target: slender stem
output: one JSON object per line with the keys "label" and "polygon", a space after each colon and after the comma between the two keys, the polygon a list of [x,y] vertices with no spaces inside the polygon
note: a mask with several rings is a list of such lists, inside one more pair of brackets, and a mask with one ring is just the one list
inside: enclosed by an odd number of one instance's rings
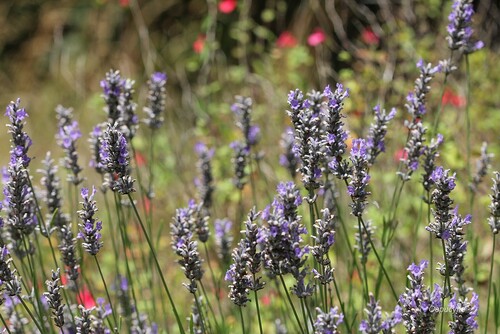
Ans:
{"label": "slender stem", "polygon": [[[116,327],[118,327],[118,322],[116,316],[116,310],[113,306],[111,297],[110,296],[108,288],[99,262],[96,256],[93,256],[96,264],[98,268],[99,273],[105,289],[105,292],[107,296],[110,306],[113,317],[114,322]],[[111,328],[113,328],[111,325],[111,323],[109,323]],[[109,316],[108,319],[109,321]]]}
{"label": "slender stem", "polygon": [[212,306],[209,299],[204,286],[201,280],[199,282],[202,289],[203,294],[205,298],[207,304],[212,314],[217,330],[220,331],[220,327],[217,321],[216,316],[216,315]]}
{"label": "slender stem", "polygon": [[183,326],[173,300],[162,271],[154,248],[150,238],[147,232],[138,212],[135,204],[130,194],[127,194],[136,216],[138,220],[152,254],[156,266],[162,282],[164,288],[170,303],[176,319],[181,334],[185,333]]}
{"label": "slender stem", "polygon": [[[225,322],[221,306],[220,299],[220,285],[217,284],[214,272],[211,263],[208,248],[206,242],[203,243],[207,259],[207,263],[210,271],[213,285],[215,291],[218,308],[219,313],[222,320],[223,327],[225,327]],[[216,326],[219,327],[216,320]],[[207,299],[208,303],[209,299]],[[215,318],[215,314],[214,312],[214,316]]]}
{"label": "slender stem", "polygon": [[[256,308],[258,317],[259,327],[260,334],[263,334],[263,331],[261,317],[260,311],[259,302],[256,289],[255,291],[254,289],[254,295],[256,304]],[[253,278],[255,282],[255,274],[253,274]]]}
{"label": "slender stem", "polygon": [[471,138],[470,133],[471,133],[470,110],[470,69],[469,58],[467,54],[465,55],[466,71],[466,114],[466,138],[467,142],[466,149],[466,159],[467,169],[468,181],[472,180],[471,179],[471,168],[470,164],[471,146]]}
{"label": "slender stem", "polygon": [[[486,313],[484,329],[484,333],[487,334],[489,313],[490,305],[490,300],[492,284],[492,277],[494,265],[495,248],[496,238],[496,234],[493,234],[493,241],[491,258],[490,265],[490,270],[488,284],[488,296],[486,301],[487,303]],[[495,316],[497,316],[496,313]]]}
{"label": "slender stem", "polygon": [[44,333],[46,332],[36,320],[33,314],[26,304],[24,300],[19,295],[18,298],[26,311],[29,315],[30,317],[33,321],[40,332],[40,333]]}
{"label": "slender stem", "polygon": [[[383,264],[383,262],[380,257],[372,240],[370,236],[368,234],[368,240],[373,251],[375,255],[383,273],[384,274],[389,285],[394,298],[395,298],[396,302],[400,301],[399,300],[398,296],[394,288],[391,280]],[[362,224],[365,231],[367,230],[364,222],[362,218],[360,217],[361,224]]]}
{"label": "slender stem", "polygon": [[196,294],[194,291],[193,296],[195,300],[195,303],[198,310],[198,315],[199,313],[200,318],[202,333],[203,333],[207,332],[205,330],[206,326],[205,324],[206,320],[204,318],[203,310],[202,310],[200,302],[197,295]]}
{"label": "slender stem", "polygon": [[283,288],[284,289],[289,303],[291,307],[295,318],[300,329],[301,333],[305,334],[304,330],[301,325],[301,322],[298,315],[287,288],[283,277],[282,274],[279,274],[279,275]]}
{"label": "slender stem", "polygon": [[240,319],[242,330],[242,334],[245,334],[246,333],[245,329],[244,320],[242,309],[242,306],[239,306]]}
{"label": "slender stem", "polygon": [[[360,243],[360,251],[362,255],[361,263],[362,265],[364,281],[363,283],[365,303],[369,302],[369,296],[368,277],[366,267],[366,258],[364,261],[363,257],[365,253],[367,255],[365,251],[365,247],[364,243],[362,239],[363,237],[362,220],[361,216],[358,216],[358,231],[360,240],[359,245]],[[370,236],[367,230],[365,228],[366,237],[370,239]]]}
{"label": "slender stem", "polygon": [[337,284],[335,277],[333,280],[334,286],[341,309],[344,316],[344,322],[343,322],[346,327],[347,331],[347,333],[352,333],[352,331],[348,320],[346,311],[344,306],[344,302],[342,300]]}
{"label": "slender stem", "polygon": [[304,303],[304,299],[303,298],[299,298],[300,300],[300,302],[302,313],[304,324],[304,325],[306,328],[306,332],[308,332],[308,320],[306,314]]}
{"label": "slender stem", "polygon": [[7,325],[5,320],[1,313],[0,314],[0,319],[4,327],[9,334],[13,334],[12,333]]}

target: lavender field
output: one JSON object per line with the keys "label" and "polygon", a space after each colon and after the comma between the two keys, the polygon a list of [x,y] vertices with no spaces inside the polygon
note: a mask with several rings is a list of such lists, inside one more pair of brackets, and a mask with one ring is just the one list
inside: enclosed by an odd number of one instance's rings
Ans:
{"label": "lavender field", "polygon": [[151,0],[75,1],[23,1],[2,3],[4,35],[0,35],[0,77],[4,80],[0,101],[6,107],[4,132],[0,135],[3,195],[0,204],[0,332],[5,333],[371,333],[497,333],[500,326],[499,258],[496,237],[500,230],[499,109],[499,6],[493,1],[320,1],[193,0],[188,2]]}

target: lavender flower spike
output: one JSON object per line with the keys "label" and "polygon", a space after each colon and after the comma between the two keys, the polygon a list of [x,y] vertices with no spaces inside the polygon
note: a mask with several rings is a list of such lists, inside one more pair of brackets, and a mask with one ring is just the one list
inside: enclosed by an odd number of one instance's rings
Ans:
{"label": "lavender flower spike", "polygon": [[436,318],[442,305],[441,300],[442,294],[440,286],[435,284],[433,292],[423,284],[423,277],[424,271],[428,264],[428,261],[422,260],[419,265],[413,264],[408,267],[410,273],[408,277],[410,284],[404,293],[399,296],[399,303],[402,309],[401,313],[402,321],[408,333],[418,333],[429,334],[434,333],[436,323]]}
{"label": "lavender flower spike", "polygon": [[111,70],[106,73],[105,79],[100,82],[100,85],[103,90],[103,94],[102,96],[105,101],[106,105],[104,110],[108,116],[108,123],[113,124],[120,121],[121,117],[121,113],[119,109],[120,101],[120,96],[122,93],[124,80],[122,79],[119,71],[115,70]]}
{"label": "lavender flower spike", "polygon": [[165,87],[167,80],[167,75],[162,72],[154,72],[151,76],[148,82],[148,89],[147,106],[142,110],[147,114],[147,118],[145,122],[147,126],[154,130],[160,128],[164,121],[163,112],[164,114],[165,108],[166,91]]}
{"label": "lavender flower spike", "polygon": [[52,317],[57,327],[62,328],[65,322],[64,315],[64,308],[65,306],[62,300],[60,280],[60,271],[58,267],[57,271],[52,271],[51,280],[47,280],[46,283],[48,291],[43,294],[46,298],[49,306],[52,311]]}
{"label": "lavender flower spike", "polygon": [[448,34],[447,38],[449,49],[454,50],[461,49],[465,54],[469,54],[483,48],[484,44],[482,41],[472,42],[471,38],[473,33],[472,24],[472,17],[474,13],[473,5],[471,0],[455,0],[452,6],[452,10],[448,17],[449,23],[447,27]]}
{"label": "lavender flower spike", "polygon": [[247,268],[248,255],[247,250],[247,246],[245,240],[240,240],[238,247],[234,249],[232,254],[233,262],[230,267],[225,276],[225,280],[230,282],[229,289],[230,289],[229,297],[237,306],[245,306],[249,300],[248,295],[250,291],[251,283],[251,277],[248,273]]}
{"label": "lavender flower spike", "polygon": [[497,170],[495,173],[494,171],[493,185],[491,189],[493,193],[490,195],[491,203],[489,207],[490,211],[490,216],[488,219],[488,223],[490,227],[493,234],[497,234],[500,230],[500,174]]}
{"label": "lavender flower spike", "polygon": [[376,158],[380,153],[385,152],[385,138],[387,131],[387,123],[394,118],[396,114],[396,108],[391,109],[390,113],[388,115],[385,111],[385,109],[381,111],[379,104],[374,108],[375,116],[374,123],[372,123],[369,130],[369,134],[367,139],[368,153],[368,162],[370,166],[374,164]]}
{"label": "lavender flower spike", "polygon": [[5,115],[9,117],[10,123],[11,124],[7,124],[8,130],[12,137],[11,142],[11,149],[10,154],[15,157],[15,161],[16,160],[21,157],[23,167],[27,168],[31,160],[31,159],[27,154],[28,150],[32,144],[31,139],[26,132],[24,132],[23,128],[25,124],[24,120],[28,115],[24,108],[20,108],[20,99],[18,98],[16,102],[12,102],[7,106]]}
{"label": "lavender flower spike", "polygon": [[423,166],[424,171],[423,178],[423,186],[426,191],[430,191],[435,182],[431,178],[433,172],[435,168],[435,161],[439,155],[439,148],[443,141],[443,136],[439,133],[436,138],[431,140],[430,145],[426,146],[423,150],[424,161]]}
{"label": "lavender flower spike", "polygon": [[212,205],[212,195],[214,190],[212,168],[212,159],[214,155],[214,149],[208,149],[204,143],[198,142],[195,147],[195,151],[198,155],[198,159],[197,166],[201,177],[200,180],[197,180],[197,186],[200,199],[204,209],[209,210]]}
{"label": "lavender flower spike", "polygon": [[128,194],[135,191],[133,187],[134,181],[130,175],[128,144],[124,135],[116,129],[116,125],[109,125],[103,135],[103,140],[100,153],[100,158],[107,172],[113,180],[109,180],[110,189],[121,194]]}
{"label": "lavender flower spike", "polygon": [[471,299],[457,297],[456,293],[450,300],[449,303],[449,307],[452,311],[453,320],[449,322],[450,334],[457,334],[462,333],[467,334],[476,332],[478,328],[478,322],[479,298],[477,294],[473,292]]}
{"label": "lavender flower spike", "polygon": [[481,149],[481,155],[477,162],[477,169],[475,174],[473,177],[472,182],[468,185],[473,193],[477,192],[477,189],[482,180],[487,174],[488,170],[491,166],[491,161],[494,156],[494,154],[486,152],[488,147],[487,142],[483,142]]}
{"label": "lavender flower spike", "polygon": [[293,149],[294,145],[294,133],[292,128],[287,128],[282,135],[281,139],[280,144],[284,151],[284,153],[280,155],[279,161],[282,166],[288,169],[288,170],[293,180],[294,179],[297,171],[300,159],[296,153]]}
{"label": "lavender flower spike", "polygon": [[233,239],[231,234],[232,222],[227,219],[217,219],[214,224],[215,226],[215,242],[218,250],[217,254],[224,264],[228,264],[231,259],[231,246]]}
{"label": "lavender flower spike", "polygon": [[102,228],[102,222],[95,220],[94,216],[98,209],[94,198],[96,191],[94,186],[90,194],[88,188],[82,188],[81,195],[83,200],[82,205],[82,210],[77,211],[82,223],[78,225],[80,226],[80,231],[77,237],[83,240],[82,244],[84,249],[93,256],[95,256],[103,246],[102,237],[100,231]]}
{"label": "lavender flower spike", "polygon": [[367,144],[364,139],[355,139],[353,141],[350,159],[353,166],[352,177],[347,188],[348,192],[353,202],[351,205],[353,215],[357,217],[361,217],[367,204],[367,196],[371,193],[366,189],[370,178],[369,174],[367,173],[368,167]]}
{"label": "lavender flower spike", "polygon": [[230,144],[230,146],[234,151],[234,155],[232,160],[234,168],[234,173],[233,182],[237,188],[241,190],[247,182],[246,178],[247,174],[245,170],[246,165],[247,165],[250,152],[247,146],[243,143],[239,141],[235,141]]}
{"label": "lavender flower spike", "polygon": [[451,192],[455,187],[455,174],[449,176],[449,170],[446,170],[442,167],[437,167],[432,173],[430,178],[435,184],[436,188],[431,195],[431,201],[435,206],[433,213],[435,220],[429,224],[426,228],[428,231],[435,234],[438,239],[446,239],[449,235],[447,231],[449,231],[449,225],[452,220],[452,216],[450,212],[453,201],[449,196]]}
{"label": "lavender flower spike", "polygon": [[333,307],[328,312],[324,312],[319,308],[315,308],[318,314],[316,320],[314,324],[314,334],[336,334],[340,333],[338,327],[343,321],[343,314],[338,312],[338,307]]}
{"label": "lavender flower spike", "polygon": [[78,127],[78,124],[75,120],[64,126],[59,128],[59,132],[57,136],[60,146],[64,149],[65,155],[63,162],[64,167],[71,173],[68,176],[68,181],[76,185],[80,184],[85,179],[79,175],[82,170],[78,162],[78,155],[76,147],[76,141],[81,137],[81,133]]}

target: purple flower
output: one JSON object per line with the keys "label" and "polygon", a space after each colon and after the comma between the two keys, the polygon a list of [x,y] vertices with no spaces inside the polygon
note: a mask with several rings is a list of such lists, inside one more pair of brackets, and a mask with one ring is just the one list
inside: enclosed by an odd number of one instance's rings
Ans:
{"label": "purple flower", "polygon": [[247,174],[245,170],[246,165],[247,165],[250,152],[248,146],[245,145],[245,143],[239,141],[235,141],[230,144],[230,146],[234,151],[234,155],[232,160],[234,168],[234,173],[233,182],[237,188],[241,190],[247,182],[246,178]]}
{"label": "purple flower", "polygon": [[472,23],[472,19],[474,12],[473,5],[470,0],[455,0],[452,6],[452,10],[448,16],[449,23],[447,27],[448,35],[447,37],[448,45],[451,50],[455,50],[459,49],[468,54],[472,53],[480,49],[485,45],[482,41],[473,42],[471,39],[473,34]]}
{"label": "purple flower", "polygon": [[212,163],[211,163],[214,153],[214,149],[208,149],[203,143],[199,142],[195,145],[195,151],[198,156],[198,160],[197,165],[199,172],[201,180],[197,181],[197,186],[200,200],[204,208],[207,210],[212,206],[212,195],[214,190],[212,168]]}
{"label": "purple flower", "polygon": [[20,108],[20,99],[18,98],[16,102],[12,102],[7,106],[5,115],[9,118],[11,124],[7,124],[8,131],[11,135],[11,149],[10,153],[14,158],[16,160],[20,158],[22,161],[23,167],[27,168],[31,160],[27,153],[32,143],[31,139],[28,135],[23,129],[25,124],[25,118],[28,116],[24,108]]}
{"label": "purple flower", "polygon": [[167,74],[160,72],[154,72],[148,82],[148,90],[147,103],[143,110],[146,114],[147,118],[145,122],[147,126],[154,130],[160,128],[164,121],[163,114],[165,110],[166,90]]}
{"label": "purple flower", "polygon": [[477,294],[473,292],[470,299],[463,297],[459,297],[455,293],[449,302],[449,307],[452,311],[452,321],[449,322],[450,332],[448,332],[454,334],[463,333],[474,333],[478,328],[478,324],[477,320],[479,307],[479,298]]}
{"label": "purple flower", "polygon": [[230,260],[231,247],[233,239],[232,234],[231,236],[232,222],[227,219],[217,219],[214,224],[215,228],[215,241],[217,248],[217,253],[219,257],[224,263],[228,263]]}
{"label": "purple flower", "polygon": [[353,141],[350,158],[352,165],[352,176],[349,182],[348,188],[348,192],[353,202],[351,205],[353,215],[360,218],[367,204],[367,197],[370,193],[367,189],[367,187],[370,177],[367,173],[368,169],[367,142],[363,139],[354,139]]}
{"label": "purple flower", "polygon": [[79,175],[83,169],[79,166],[78,159],[78,155],[76,147],[76,141],[81,137],[81,133],[78,127],[78,123],[76,121],[72,121],[59,128],[59,132],[57,138],[59,142],[65,153],[65,156],[63,162],[64,167],[71,173],[68,176],[68,181],[75,185],[79,185],[85,179]]}
{"label": "purple flower", "polygon": [[436,207],[434,211],[433,210],[435,220],[426,227],[427,230],[435,234],[437,238],[443,238],[443,234],[448,229],[452,219],[452,216],[450,212],[453,201],[449,196],[451,192],[455,187],[455,174],[449,176],[449,171],[440,166],[435,168],[430,177],[430,178],[434,183],[436,188],[431,195],[431,201]]}
{"label": "purple flower", "polygon": [[108,116],[108,123],[113,124],[120,121],[121,113],[119,109],[120,101],[120,97],[122,93],[124,80],[122,79],[119,71],[111,70],[105,74],[105,79],[100,82],[100,85],[103,90],[103,94],[102,96],[106,104],[104,110]]}
{"label": "purple flower", "polygon": [[492,191],[490,195],[491,202],[489,206],[490,213],[490,217],[488,219],[488,223],[490,227],[493,234],[497,234],[500,230],[500,174],[497,170],[496,172],[494,172],[493,184],[491,189]]}
{"label": "purple flower", "polygon": [[95,256],[103,246],[102,237],[100,232],[102,228],[102,222],[95,220],[94,216],[98,209],[94,198],[96,191],[94,186],[90,195],[88,188],[82,188],[81,195],[83,200],[82,205],[82,210],[77,211],[80,219],[81,219],[81,224],[79,224],[80,230],[78,237],[83,240],[82,245],[87,252],[93,256]]}
{"label": "purple flower", "polygon": [[401,307],[401,313],[400,317],[402,320],[407,332],[429,333],[433,333],[435,329],[437,315],[439,312],[442,294],[440,287],[436,284],[433,293],[428,287],[423,284],[423,277],[424,271],[428,264],[428,261],[422,260],[419,265],[413,264],[408,267],[410,274],[408,275],[409,285],[404,293],[400,295],[399,300]]}
{"label": "purple flower", "polygon": [[367,138],[367,143],[368,159],[369,165],[373,165],[376,158],[380,153],[385,152],[385,136],[387,132],[387,123],[394,118],[396,113],[396,109],[394,107],[389,114],[386,114],[385,109],[382,111],[380,111],[380,106],[378,105],[374,107],[375,117],[374,122],[371,124],[368,137]]}
{"label": "purple flower", "polygon": [[[342,167],[342,164],[338,164],[342,159],[342,155],[346,152],[347,148],[345,142],[348,136],[347,132],[344,128],[344,124],[342,121],[343,116],[342,112],[345,99],[350,96],[348,90],[344,88],[342,84],[338,83],[336,86],[336,90],[332,92],[330,86],[326,86],[322,94],[327,98],[326,107],[323,112],[323,117],[322,125],[324,130],[323,133],[323,140],[327,143],[326,148],[327,158],[329,162],[335,161],[337,165],[334,167]],[[331,170],[337,177],[342,178],[342,171],[336,168]]]}
{"label": "purple flower", "polygon": [[117,130],[116,125],[112,126],[108,124],[107,128],[104,133],[100,149],[100,158],[105,169],[110,175],[109,185],[112,190],[120,193],[121,194],[128,194],[135,191],[133,187],[134,180],[130,176],[128,145],[126,138],[121,132]]}
{"label": "purple flower", "polygon": [[323,312],[320,308],[316,308],[317,316],[316,320],[314,324],[314,328],[315,334],[335,334],[340,333],[338,327],[343,321],[343,314],[338,312],[338,307],[333,307],[327,312]]}

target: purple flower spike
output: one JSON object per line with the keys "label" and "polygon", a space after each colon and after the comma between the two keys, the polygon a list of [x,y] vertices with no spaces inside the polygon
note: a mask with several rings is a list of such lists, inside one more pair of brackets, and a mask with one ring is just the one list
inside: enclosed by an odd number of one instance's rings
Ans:
{"label": "purple flower spike", "polygon": [[82,188],[81,195],[83,200],[81,203],[83,209],[78,211],[79,218],[81,219],[80,230],[78,237],[83,240],[82,246],[87,252],[93,256],[95,256],[103,246],[102,237],[100,233],[102,226],[102,222],[95,220],[94,216],[98,209],[94,198],[97,191],[94,186],[90,194],[88,188]]}
{"label": "purple flower spike", "polygon": [[147,103],[143,110],[147,116],[145,122],[147,126],[154,130],[160,128],[164,121],[163,115],[165,110],[166,90],[167,74],[160,72],[154,72],[148,82],[148,89]]}
{"label": "purple flower spike", "polygon": [[11,149],[10,151],[11,157],[13,156],[15,160],[20,159],[22,160],[23,167],[27,168],[31,160],[27,153],[32,143],[31,139],[28,135],[23,129],[25,124],[24,120],[28,116],[24,108],[20,108],[20,99],[18,98],[16,102],[12,102],[7,106],[5,115],[9,118],[11,124],[7,124],[8,131],[11,135]]}

